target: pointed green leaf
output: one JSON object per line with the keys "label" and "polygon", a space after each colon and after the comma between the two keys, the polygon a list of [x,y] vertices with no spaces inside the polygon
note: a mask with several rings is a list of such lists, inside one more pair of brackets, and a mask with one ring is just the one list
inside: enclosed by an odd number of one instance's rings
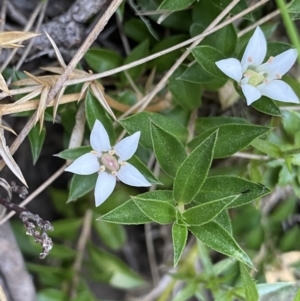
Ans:
{"label": "pointed green leaf", "polygon": [[209,82],[215,78],[215,77],[203,69],[203,67],[196,62],[195,62],[187,68],[178,78],[180,80],[190,82],[190,83],[201,84]]}
{"label": "pointed green leaf", "polygon": [[[246,147],[256,138],[270,130],[270,128],[260,126],[244,124],[230,124],[226,125],[222,125],[218,127],[219,131],[214,152],[214,158],[224,158],[230,156]],[[192,149],[196,147],[206,139],[210,135],[218,128],[213,128],[201,134],[190,142],[189,145]]]}
{"label": "pointed green leaf", "polygon": [[131,116],[120,121],[120,124],[126,129],[129,134],[132,134],[138,131],[141,131],[141,137],[139,142],[146,148],[152,148],[151,135],[150,125],[150,121],[154,122],[164,130],[176,137],[176,138],[184,144],[187,136],[187,129],[179,124],[163,115],[156,113],[140,112],[142,113],[135,114]]}
{"label": "pointed green leaf", "polygon": [[164,0],[160,5],[158,8],[158,10],[169,10],[174,11],[181,10],[191,5],[195,0]]}
{"label": "pointed green leaf", "polygon": [[177,225],[179,224],[174,223],[172,227],[172,236],[174,255],[174,267],[176,267],[180,259],[187,241],[188,231],[187,227],[182,225]]}
{"label": "pointed green leaf", "polygon": [[131,157],[127,162],[130,163],[139,170],[142,174],[150,183],[157,184],[161,184],[161,183],[153,174],[143,162],[135,155]]}
{"label": "pointed green leaf", "polygon": [[103,221],[120,224],[134,224],[132,225],[150,223],[152,220],[140,210],[140,209],[135,203],[132,199],[128,200],[128,201],[100,217],[98,220]]}
{"label": "pointed green leaf", "polygon": [[113,125],[106,111],[100,103],[98,99],[88,91],[86,95],[85,102],[85,108],[87,120],[90,129],[92,129],[96,120],[98,119],[103,125],[108,133],[110,139],[110,143],[113,145],[115,142],[115,134],[114,130]]}
{"label": "pointed green leaf", "polygon": [[180,166],[177,172],[174,182],[174,197],[177,203],[187,203],[191,202],[199,191],[203,184],[206,178],[211,165],[212,160],[216,141],[217,137],[217,131],[213,133],[206,139],[196,148],[191,153],[183,162]]}
{"label": "pointed green leaf", "polygon": [[251,142],[251,146],[252,146],[263,153],[269,156],[274,158],[278,158],[282,157],[283,153],[279,146],[273,143],[268,139],[268,135],[264,136],[258,137]]}
{"label": "pointed green leaf", "polygon": [[276,116],[281,117],[281,112],[279,108],[273,100],[268,98],[264,96],[250,105],[258,111],[272,116]]}
{"label": "pointed green leaf", "polygon": [[199,204],[205,203],[211,201],[229,196],[240,194],[240,195],[234,202],[229,205],[230,208],[245,205],[258,198],[268,194],[270,190],[261,184],[252,182],[248,180],[242,178],[231,176],[216,176],[212,177],[208,177],[202,187],[200,191],[195,198],[195,202]]}
{"label": "pointed green leaf", "polygon": [[192,53],[196,59],[198,63],[202,66],[205,71],[209,73],[215,77],[223,78],[227,78],[227,76],[217,67],[215,63],[220,60],[225,59],[225,56],[218,50],[217,49],[210,46],[200,46],[193,48]]}
{"label": "pointed green leaf", "polygon": [[107,282],[114,287],[122,289],[131,289],[139,287],[145,284],[144,280],[137,274],[133,271],[121,260],[117,257],[105,251],[95,247],[89,247],[89,254],[93,263],[92,270],[96,276],[100,275],[107,274]]}
{"label": "pointed green leaf", "polygon": [[198,133],[201,133],[211,129],[219,127],[223,125],[234,124],[248,124],[250,123],[246,120],[242,118],[232,117],[223,117],[219,116],[217,117],[201,117],[197,119],[195,124],[195,128]]}
{"label": "pointed green leaf", "polygon": [[30,143],[33,160],[33,162],[34,166],[39,157],[44,141],[46,133],[46,128],[45,130],[44,126],[40,132],[40,127],[37,123],[31,130],[28,135]]}
{"label": "pointed green leaf", "polygon": [[199,225],[201,225],[210,222],[228,206],[239,197],[235,195],[227,197],[223,198],[212,201],[199,205],[193,207],[185,211],[182,215],[186,224],[190,226]]}
{"label": "pointed green leaf", "polygon": [[96,172],[95,174],[87,175],[81,175],[75,174],[72,179],[71,182],[69,195],[67,203],[68,202],[73,201],[83,196],[89,192],[95,187],[98,174]]}
{"label": "pointed green leaf", "polygon": [[[148,40],[144,40],[143,42],[133,49],[129,55],[125,58],[124,65],[143,58],[149,55],[149,42]],[[132,79],[137,79],[144,72],[146,64],[142,64],[140,65],[135,67],[127,70],[126,72],[130,75]],[[122,75],[123,81],[126,78],[123,73]]]}
{"label": "pointed green leaf", "polygon": [[218,223],[221,227],[225,229],[228,233],[232,234],[232,229],[231,220],[229,215],[228,210],[223,210],[219,215],[214,218],[214,222]]}
{"label": "pointed green leaf", "polygon": [[[207,36],[201,41],[201,45],[207,45],[219,50],[222,54],[228,57],[232,56],[233,53],[236,47],[237,37],[236,31],[233,25],[229,24],[221,29]],[[192,37],[193,37],[202,33],[207,28],[208,24],[206,25],[197,23],[193,23],[190,28],[190,33]],[[205,9],[205,13],[207,13],[207,9]],[[216,16],[216,18],[219,13],[219,11]]]}
{"label": "pointed green leaf", "polygon": [[[155,68],[157,73],[162,73],[170,69],[175,62],[181,54],[181,50],[178,49],[167,54],[159,57],[149,62],[148,62],[147,66],[152,69]],[[166,37],[160,41],[152,48],[151,53],[157,53],[163,50],[167,49],[180,43],[187,40],[189,36],[185,34],[173,34],[167,37]],[[177,12],[170,15],[163,23],[164,25],[167,21],[171,21],[172,17],[174,17],[172,22],[176,24],[176,19],[180,21],[182,27],[187,20],[180,18],[182,17],[186,17],[186,11]]]}
{"label": "pointed green leaf", "polygon": [[123,247],[126,242],[126,232],[123,225],[116,224],[114,223],[110,223],[98,220],[94,220],[93,222],[93,226],[96,232],[99,236],[104,244],[110,248],[114,250],[119,250]]}
{"label": "pointed green leaf", "polygon": [[83,155],[91,151],[93,149],[89,146],[83,146],[79,147],[70,149],[67,149],[63,151],[56,155],[59,157],[63,159],[70,160],[74,160]]}
{"label": "pointed green leaf", "polygon": [[132,197],[132,198],[134,202],[145,215],[151,219],[151,220],[161,224],[166,224],[174,222],[176,219],[176,211],[174,207],[174,206],[167,202],[154,199],[144,199],[140,197]]}
{"label": "pointed green leaf", "polygon": [[184,148],[182,144],[171,134],[165,131],[160,127],[153,122],[151,122],[151,135],[153,147],[155,154],[156,158],[158,161],[160,166],[164,171],[164,172],[174,178],[179,167],[186,157],[186,153]]}
{"label": "pointed green leaf", "polygon": [[172,95],[174,100],[185,110],[192,110],[200,106],[201,100],[201,88],[200,84],[197,84],[182,80],[178,77],[187,69],[183,66],[180,66],[176,71],[171,77],[169,80],[169,89]]}
{"label": "pointed green leaf", "polygon": [[98,49],[89,49],[84,56],[84,58],[90,68],[94,71],[98,73],[113,69],[121,65],[122,63],[122,59],[118,53],[111,50],[96,48]]}
{"label": "pointed green leaf", "polygon": [[255,284],[252,278],[251,277],[247,267],[244,264],[240,263],[240,269],[242,281],[246,299],[246,301],[258,301],[259,297],[257,289]]}
{"label": "pointed green leaf", "polygon": [[210,222],[200,226],[195,226],[189,227],[189,230],[200,240],[205,244],[211,248],[219,252],[236,259],[241,262],[242,262],[248,266],[253,267],[253,264],[248,256],[239,246],[232,236],[224,229],[218,224],[214,222]]}
{"label": "pointed green leaf", "polygon": [[154,191],[146,192],[138,195],[135,197],[143,198],[141,199],[151,200],[153,199],[170,203],[171,204],[175,204],[175,202],[173,198],[173,192],[170,190],[156,190]]}

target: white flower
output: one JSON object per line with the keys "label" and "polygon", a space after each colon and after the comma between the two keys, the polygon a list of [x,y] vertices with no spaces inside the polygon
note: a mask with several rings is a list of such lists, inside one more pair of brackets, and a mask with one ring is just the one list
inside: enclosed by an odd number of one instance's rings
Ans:
{"label": "white flower", "polygon": [[298,54],[295,49],[288,50],[274,57],[270,57],[266,63],[262,64],[267,51],[267,45],[265,37],[261,29],[257,27],[246,48],[241,61],[234,58],[225,59],[216,62],[217,67],[228,76],[238,82],[249,105],[260,98],[263,95],[275,100],[284,102],[299,103],[299,99],[289,85],[280,79],[292,66],[296,61]]}
{"label": "white flower", "polygon": [[147,187],[151,185],[139,171],[132,165],[126,162],[126,160],[130,159],[136,151],[137,149],[140,136],[140,132],[137,132],[132,135],[125,138],[116,144],[113,148],[111,147],[108,135],[100,120],[96,120],[91,133],[90,142],[93,149],[91,152],[83,155],[78,158],[68,167],[65,170],[76,174],[87,175],[98,172],[98,176],[94,193],[96,206],[100,205],[108,198],[115,188],[117,178],[125,184],[138,187]]}

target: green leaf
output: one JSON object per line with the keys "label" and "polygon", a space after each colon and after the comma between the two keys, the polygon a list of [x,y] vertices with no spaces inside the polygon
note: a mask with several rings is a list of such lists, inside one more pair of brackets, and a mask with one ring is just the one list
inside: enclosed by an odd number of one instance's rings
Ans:
{"label": "green leaf", "polygon": [[[129,55],[127,57],[124,62],[124,65],[143,58],[149,55],[149,42],[148,40],[144,40],[143,42],[133,49]],[[141,65],[131,68],[126,71],[131,77],[132,79],[136,79],[140,77],[143,73],[145,69],[146,64],[141,64]],[[123,80],[127,81],[125,76],[123,73],[122,76]]]}
{"label": "green leaf", "polygon": [[93,149],[89,146],[83,146],[79,147],[70,149],[67,149],[63,151],[56,155],[59,157],[63,159],[70,160],[74,160],[83,155],[91,151]]}
{"label": "green leaf", "polygon": [[125,22],[124,27],[124,31],[127,37],[128,37],[139,43],[143,42],[146,39],[150,40],[150,44],[156,43],[155,42],[155,38],[150,33],[147,28],[147,27],[143,21],[135,18],[132,18]]}
{"label": "green leaf", "polygon": [[89,253],[91,257],[93,264],[94,273],[100,275],[105,273],[109,276],[108,281],[110,285],[117,288],[126,290],[140,287],[145,284],[144,280],[137,274],[133,271],[122,261],[117,257],[113,255],[98,248],[90,247],[89,249]]}
{"label": "green leaf", "polygon": [[[222,54],[228,57],[232,55],[236,47],[237,39],[237,35],[233,25],[231,24],[230,24],[213,33],[206,37],[201,41],[201,45],[207,45],[219,50]],[[202,33],[207,27],[207,25],[205,25],[197,23],[193,23],[190,28],[190,32],[192,37],[193,37]],[[208,13],[206,8],[204,13]]]}
{"label": "green leaf", "polygon": [[272,116],[276,116],[281,117],[281,112],[279,108],[273,100],[268,98],[264,96],[262,96],[259,100],[255,101],[251,106],[256,109],[256,110],[261,112]]}
{"label": "green leaf", "polygon": [[203,184],[206,178],[211,165],[212,160],[216,141],[217,137],[217,131],[213,133],[206,139],[196,148],[192,151],[190,155],[186,158],[180,166],[177,172],[174,182],[174,199],[179,203],[190,203],[199,191]]}
{"label": "green leaf", "polygon": [[214,79],[214,76],[209,73],[200,65],[196,62],[195,62],[187,68],[177,79],[180,80],[190,82],[190,83],[201,84],[209,82]]}
{"label": "green leaf", "polygon": [[187,227],[182,225],[177,225],[179,224],[174,223],[172,227],[172,236],[174,255],[174,267],[176,267],[180,259],[187,241],[188,231]]}
{"label": "green leaf", "polygon": [[193,207],[185,211],[182,215],[183,218],[185,223],[190,226],[194,226],[201,225],[207,223],[211,221],[218,215],[227,207],[234,201],[238,198],[238,195],[232,195],[234,196],[230,196],[212,201],[201,204]]}
{"label": "green leaf", "polygon": [[126,161],[126,162],[130,163],[139,170],[142,174],[150,183],[157,184],[161,184],[161,183],[153,174],[143,162],[135,155],[133,155],[130,159]]}
{"label": "green leaf", "polygon": [[197,280],[190,280],[188,281],[187,281],[185,286],[179,290],[176,294],[172,299],[172,301],[182,301],[191,300],[192,297],[197,293],[199,289],[199,284],[198,286]]}
{"label": "green leaf", "polygon": [[300,129],[300,114],[296,112],[290,111],[283,111],[282,114],[282,123],[284,130],[288,135],[290,139],[294,142],[295,142],[295,136]]}
{"label": "green leaf", "polygon": [[227,125],[222,125],[218,127],[208,130],[192,140],[189,145],[192,149],[196,147],[200,144],[210,135],[217,129],[219,129],[218,137],[215,148],[214,154],[214,158],[224,158],[230,156],[246,147],[256,138],[270,130],[270,128],[266,127],[259,126],[247,124],[229,124]]}
{"label": "green leaf", "polygon": [[158,10],[169,10],[174,11],[181,10],[191,5],[195,0],[164,0],[158,8]]}
{"label": "green leaf", "polygon": [[120,224],[133,224],[131,225],[143,224],[152,222],[152,220],[140,210],[140,209],[135,203],[132,199],[128,200],[128,201],[109,212],[100,217],[98,220],[103,221]]}
{"label": "green leaf", "polygon": [[258,301],[259,297],[257,289],[255,284],[252,278],[251,277],[247,267],[244,264],[240,263],[240,269],[242,281],[246,299],[246,301]]}
{"label": "green leaf", "polygon": [[[247,9],[248,7],[248,5],[246,1],[245,0],[241,0],[240,2],[235,5],[231,11],[232,14],[235,15]],[[223,1],[215,0],[210,0],[210,2],[220,9],[223,10],[231,3],[231,0],[221,0]],[[245,15],[244,14],[243,18],[252,21],[254,21],[254,17],[253,17],[252,13],[249,13]]]}
{"label": "green leaf", "polygon": [[228,210],[223,210],[221,213],[214,218],[214,222],[218,223],[221,227],[225,229],[228,233],[232,234],[232,229],[231,220],[229,215]]}
{"label": "green leaf", "polygon": [[160,166],[164,171],[166,173],[172,177],[175,177],[177,171],[182,162],[187,158],[185,150],[183,146],[174,136],[167,132],[157,125],[151,121],[151,136],[153,147],[155,154],[156,158],[158,161]]}
{"label": "green leaf", "polygon": [[169,88],[172,95],[174,99],[183,109],[188,110],[192,110],[200,106],[201,100],[201,86],[198,84],[193,83],[181,80],[181,79],[177,78],[187,69],[182,66],[181,65],[171,77],[169,80]]}
{"label": "green leaf", "polygon": [[82,225],[82,219],[80,218],[65,218],[63,219],[54,221],[52,224],[55,230],[51,233],[51,237],[53,238],[62,239],[76,239],[78,234],[79,227]]}
{"label": "green leaf", "polygon": [[96,172],[95,174],[87,175],[81,175],[75,174],[72,179],[71,181],[70,190],[67,203],[68,202],[73,201],[83,196],[89,192],[95,187],[98,174]]}
{"label": "green leaf", "polygon": [[171,204],[175,204],[175,200],[173,198],[173,192],[170,190],[156,190],[154,191],[146,192],[138,195],[138,196],[135,197],[139,197],[146,200],[153,200],[153,199],[170,203]]}
{"label": "green leaf", "polygon": [[46,133],[44,126],[40,132],[40,127],[37,123],[31,130],[28,135],[30,143],[33,161],[34,166],[39,157],[44,141]]}
{"label": "green leaf", "polygon": [[282,152],[280,148],[278,146],[271,142],[264,136],[260,137],[258,137],[251,142],[251,146],[264,153],[271,157],[275,158],[279,158],[282,156]]}
{"label": "green leaf", "polygon": [[195,130],[199,133],[205,132],[206,131],[210,129],[216,128],[222,125],[235,124],[248,124],[250,123],[246,120],[242,118],[232,117],[224,117],[218,116],[220,117],[202,117],[197,119],[195,125]]}
{"label": "green leaf", "polygon": [[140,197],[132,197],[132,198],[134,202],[144,214],[152,220],[160,224],[166,224],[174,222],[176,219],[176,211],[174,206],[167,202],[154,199],[144,199]]}
{"label": "green leaf", "polygon": [[208,223],[200,226],[189,227],[189,230],[200,240],[209,247],[219,252],[236,259],[241,262],[242,262],[248,266],[253,267],[253,264],[248,256],[239,246],[231,235],[217,223],[213,222]]}
{"label": "green leaf", "polygon": [[223,78],[227,78],[227,76],[217,67],[215,63],[220,60],[225,59],[225,56],[218,50],[212,47],[208,46],[200,46],[193,48],[192,53],[196,59],[198,63],[202,66],[205,71],[209,73],[215,77]]}
{"label": "green leaf", "polygon": [[123,247],[126,242],[126,232],[124,228],[124,226],[118,224],[110,223],[98,220],[94,220],[96,221],[93,221],[93,226],[99,236],[105,245],[114,250],[119,250]]}
{"label": "green leaf", "polygon": [[242,178],[231,176],[216,176],[212,177],[208,177],[202,187],[200,191],[195,198],[196,203],[200,204],[223,198],[234,195],[241,194],[234,202],[230,204],[229,208],[245,205],[258,198],[267,195],[271,191],[261,184],[252,182],[248,180]]}
{"label": "green leaf", "polygon": [[123,60],[118,53],[111,50],[96,48],[98,49],[92,49],[88,50],[84,56],[84,58],[90,68],[94,71],[98,73],[113,69],[121,65]]}
{"label": "green leaf", "polygon": [[140,142],[144,147],[148,148],[152,148],[151,136],[150,121],[152,121],[159,126],[164,130],[169,133],[176,137],[179,141],[185,143],[187,135],[187,129],[182,126],[176,122],[170,119],[163,115],[156,113],[140,112],[142,113],[135,114],[120,121],[119,121],[122,126],[127,130],[130,135],[138,131],[141,131],[141,135]]}
{"label": "green leaf", "polygon": [[114,130],[113,125],[110,118],[106,112],[106,111],[100,103],[99,100],[88,91],[86,95],[85,102],[85,110],[88,124],[90,129],[92,129],[96,120],[98,119],[103,125],[107,132],[109,136],[111,144],[115,144],[115,134]]}
{"label": "green leaf", "polygon": [[[157,58],[152,61],[148,63],[150,68],[155,68],[158,73],[161,73],[171,68],[171,67],[182,53],[181,50],[176,50],[169,53],[167,54]],[[151,54],[153,54],[169,48],[182,42],[190,38],[186,35],[181,34],[179,35],[172,35],[168,37],[162,39],[160,42],[155,45],[151,51]],[[166,21],[172,17],[173,13],[171,16],[166,19]],[[181,19],[181,25],[184,20]]]}
{"label": "green leaf", "polygon": [[298,0],[293,0],[288,7],[289,14],[290,13],[294,13],[299,14],[300,12],[300,1]]}

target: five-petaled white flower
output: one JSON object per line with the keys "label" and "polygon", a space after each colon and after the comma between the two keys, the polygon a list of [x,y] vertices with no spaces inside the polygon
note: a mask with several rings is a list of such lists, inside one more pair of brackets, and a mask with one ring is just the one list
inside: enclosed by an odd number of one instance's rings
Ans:
{"label": "five-petaled white flower", "polygon": [[262,64],[267,52],[267,45],[265,37],[261,29],[257,27],[246,48],[241,61],[234,58],[224,59],[216,62],[217,67],[225,74],[239,83],[245,97],[248,105],[259,99],[263,95],[272,99],[284,102],[299,103],[299,99],[289,85],[280,79],[292,66],[296,61],[298,54],[295,49],[288,50],[274,57],[270,57],[267,62]]}
{"label": "five-petaled white flower", "polygon": [[117,178],[125,184],[137,187],[147,187],[151,185],[139,171],[132,165],[125,161],[131,158],[137,149],[140,136],[140,132],[137,132],[132,135],[125,138],[116,144],[113,148],[111,147],[108,135],[104,127],[100,121],[97,119],[91,132],[90,141],[93,150],[89,153],[83,155],[78,158],[68,167],[64,170],[77,174],[84,175],[89,175],[98,172],[98,176],[94,193],[96,206],[101,205],[111,194],[115,187]]}

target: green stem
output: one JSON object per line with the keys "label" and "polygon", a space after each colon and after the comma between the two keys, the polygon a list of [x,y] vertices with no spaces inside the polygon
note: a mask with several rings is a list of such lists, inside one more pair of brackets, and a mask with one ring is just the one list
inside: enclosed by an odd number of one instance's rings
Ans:
{"label": "green stem", "polygon": [[[287,4],[286,6],[285,0],[276,0],[276,3],[281,13],[284,25],[288,35],[292,43],[296,48],[298,52],[299,55],[300,53],[300,42],[297,30],[295,25],[292,19],[291,18],[289,13],[287,9]],[[300,58],[298,54],[298,63],[300,66]]]}

